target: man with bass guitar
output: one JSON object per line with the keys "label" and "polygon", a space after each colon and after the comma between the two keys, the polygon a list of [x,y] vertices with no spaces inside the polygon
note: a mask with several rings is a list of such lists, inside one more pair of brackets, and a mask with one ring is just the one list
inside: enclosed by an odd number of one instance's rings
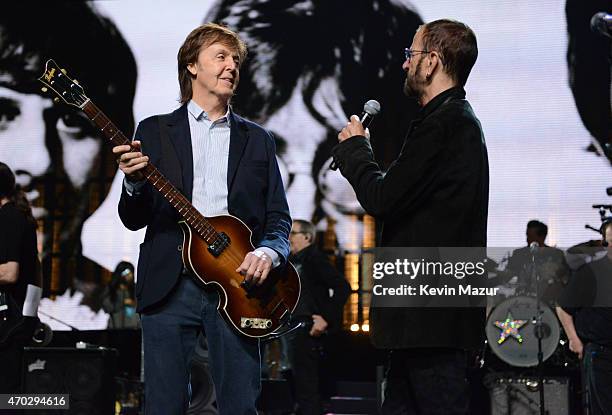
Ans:
{"label": "man with bass guitar", "polygon": [[270,133],[258,125],[242,118],[232,111],[230,101],[238,85],[240,67],[246,56],[246,46],[236,33],[223,26],[209,23],[192,30],[178,52],[178,70],[182,106],[170,114],[147,118],[139,124],[132,145],[118,145],[113,148],[119,167],[126,175],[119,207],[120,220],[131,230],[147,227],[146,237],[140,249],[136,293],[143,331],[146,405],[145,414],[185,414],[189,400],[189,364],[198,333],[203,330],[206,334],[218,408],[221,414],[256,414],[255,403],[260,391],[260,357],[258,339],[238,334],[218,313],[219,295],[217,291],[205,289],[186,270],[182,262],[183,238],[178,223],[179,213],[144,177],[148,163],[156,165],[165,177],[178,179],[172,182],[201,214],[207,217],[230,214],[242,220],[252,231],[251,240],[256,248],[238,261],[239,267],[231,272],[242,274],[244,286],[261,287],[272,269],[285,264],[289,253],[288,235],[291,229],[291,220],[281,178],[275,156],[275,142]]}

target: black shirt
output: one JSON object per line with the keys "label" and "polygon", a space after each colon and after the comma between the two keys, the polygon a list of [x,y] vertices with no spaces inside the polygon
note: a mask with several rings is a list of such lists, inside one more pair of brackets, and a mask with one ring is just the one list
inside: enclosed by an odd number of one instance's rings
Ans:
{"label": "black shirt", "polygon": [[14,285],[1,285],[0,288],[11,295],[21,313],[28,283],[29,284],[35,284],[36,278],[37,249],[36,234],[36,227],[35,223],[29,221],[23,212],[18,209],[13,203],[10,202],[0,207],[0,263],[14,262],[18,262],[19,266],[19,271],[17,281]]}
{"label": "black shirt", "polygon": [[575,327],[578,335],[583,342],[591,342],[602,345],[612,346],[612,261],[607,256],[582,266],[571,280],[560,301],[564,310],[573,316]]}

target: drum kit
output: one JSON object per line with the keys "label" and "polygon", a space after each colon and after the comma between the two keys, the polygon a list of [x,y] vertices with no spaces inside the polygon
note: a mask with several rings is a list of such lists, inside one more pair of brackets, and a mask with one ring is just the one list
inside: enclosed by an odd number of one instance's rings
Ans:
{"label": "drum kit", "polygon": [[[499,287],[499,295],[490,301],[485,332],[490,349],[500,359],[513,367],[533,367],[538,365],[538,340],[542,342],[543,361],[547,360],[556,352],[561,340],[561,328],[555,313],[551,306],[559,295],[566,283],[570,271],[568,265],[557,257],[558,265],[551,265],[555,260],[548,258],[542,261],[543,255],[537,252],[542,248],[534,247],[517,249],[509,262],[521,262],[511,259],[519,256],[524,263],[518,268],[493,271]],[[536,256],[541,256],[536,261]]]}
{"label": "drum kit", "polygon": [[[523,265],[517,276],[511,270],[499,272],[498,281],[505,281],[502,292],[507,296],[488,312],[485,330],[487,344],[495,356],[511,368],[502,374],[493,371],[494,364],[488,365],[487,369],[492,373],[485,377],[491,397],[491,413],[496,415],[526,413],[539,413],[543,415],[550,412],[552,401],[546,403],[545,392],[550,390],[550,386],[546,386],[549,379],[545,379],[543,364],[556,354],[556,359],[550,359],[570,369],[576,366],[568,367],[572,361],[570,353],[563,345],[561,327],[556,315],[551,306],[544,298],[550,299],[549,293],[560,291],[550,289],[557,286],[562,279],[554,275],[546,275],[548,269],[559,269],[563,267],[538,266],[536,259],[539,249],[535,241],[533,246],[514,251],[513,258],[522,257]],[[530,385],[532,397],[524,390],[523,385]],[[528,408],[529,412],[522,412],[520,408]],[[543,265],[540,257],[539,265]]]}
{"label": "drum kit", "polygon": [[[502,294],[502,300],[489,307],[485,330],[488,347],[497,358],[515,370],[530,370],[530,383],[544,385],[543,364],[548,361],[547,366],[567,370],[577,370],[579,361],[574,354],[569,351],[567,338],[552,307],[555,303],[555,299],[545,293],[553,292],[557,295],[561,290],[546,290],[554,285],[560,285],[562,278],[551,278],[540,260],[539,264],[536,259],[541,249],[535,243],[528,248],[524,248],[514,251],[513,255],[520,250],[530,263],[528,267],[523,268],[523,275],[518,275],[491,260],[490,270],[497,275],[496,282],[504,282],[498,292]],[[605,255],[606,249],[600,238],[577,244],[567,250],[564,263],[568,269],[576,269],[583,264]],[[599,212],[603,223],[612,220],[612,217],[606,215],[606,211],[612,212],[612,205],[593,205]],[[546,413],[544,401],[544,388],[536,387],[540,394],[538,406],[541,414]],[[585,227],[600,233],[600,229],[587,225]],[[508,389],[508,399],[512,400],[512,395]]]}

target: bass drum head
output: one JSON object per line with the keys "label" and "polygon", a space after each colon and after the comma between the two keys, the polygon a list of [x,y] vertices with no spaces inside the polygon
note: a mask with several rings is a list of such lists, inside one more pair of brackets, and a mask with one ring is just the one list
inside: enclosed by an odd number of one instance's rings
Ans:
{"label": "bass drum head", "polygon": [[[537,315],[537,302],[535,298],[524,296],[508,298],[494,308],[487,320],[486,333],[488,343],[493,352],[503,361],[513,366],[520,367],[532,367],[538,365],[538,340],[535,329],[535,322]],[[546,303],[541,302],[540,307],[542,311],[542,328],[543,336],[542,341],[543,361],[547,360],[554,352],[559,344],[560,336],[560,327],[556,315]],[[515,327],[520,326],[514,333],[516,337],[510,333],[503,339],[503,329],[497,326],[511,327],[512,323]]]}

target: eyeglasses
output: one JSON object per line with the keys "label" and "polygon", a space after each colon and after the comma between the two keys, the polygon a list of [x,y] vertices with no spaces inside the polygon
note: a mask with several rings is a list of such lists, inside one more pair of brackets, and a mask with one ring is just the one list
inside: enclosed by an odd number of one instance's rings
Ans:
{"label": "eyeglasses", "polygon": [[410,61],[411,57],[416,54],[427,53],[431,52],[432,51],[424,50],[413,50],[409,48],[405,48],[405,59],[409,61]]}

